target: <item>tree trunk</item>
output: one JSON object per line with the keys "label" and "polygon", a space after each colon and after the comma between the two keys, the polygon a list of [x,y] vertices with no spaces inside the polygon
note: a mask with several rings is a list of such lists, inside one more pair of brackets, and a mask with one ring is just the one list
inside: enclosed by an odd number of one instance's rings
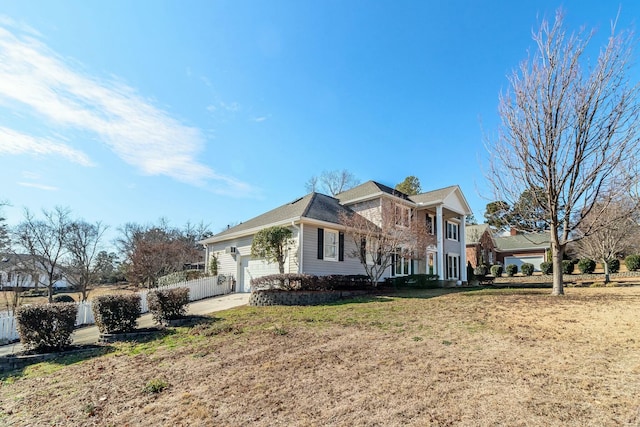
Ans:
{"label": "tree trunk", "polygon": [[610,282],[609,268],[607,260],[603,258],[603,262],[604,274],[605,277],[604,282],[606,284]]}
{"label": "tree trunk", "polygon": [[563,247],[552,241],[552,247],[553,273],[553,284],[552,295],[558,296],[559,295],[564,295],[563,276],[562,266],[563,252]]}

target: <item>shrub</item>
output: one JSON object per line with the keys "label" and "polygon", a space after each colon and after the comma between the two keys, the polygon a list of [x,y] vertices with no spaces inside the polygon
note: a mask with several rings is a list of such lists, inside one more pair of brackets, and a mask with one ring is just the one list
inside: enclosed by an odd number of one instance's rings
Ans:
{"label": "shrub", "polygon": [[595,271],[596,263],[595,261],[587,258],[584,258],[579,260],[578,264],[578,268],[582,274],[590,274],[594,272]]}
{"label": "shrub", "polygon": [[640,270],[640,255],[635,254],[631,255],[630,255],[625,258],[624,262],[626,266],[629,271],[635,271]]}
{"label": "shrub", "polygon": [[161,392],[166,389],[169,385],[167,381],[163,379],[159,379],[155,378],[150,380],[145,386],[142,390],[146,393],[152,394],[156,394]]}
{"label": "shrub", "polygon": [[540,265],[541,272],[546,275],[549,275],[553,273],[553,263],[551,262],[542,262]]}
{"label": "shrub", "polygon": [[501,265],[497,264],[490,267],[492,268],[490,269],[491,273],[494,277],[501,277],[503,272],[503,268]]}
{"label": "shrub", "polygon": [[574,270],[575,264],[570,260],[563,260],[562,263],[562,270],[563,274],[572,274]]}
{"label": "shrub", "polygon": [[474,279],[474,269],[470,262],[468,260],[466,268],[467,272],[467,280],[470,281]]}
{"label": "shrub", "polygon": [[533,273],[535,268],[533,264],[529,263],[523,263],[521,267],[521,271],[523,275],[527,276],[531,276]]}
{"label": "shrub", "polygon": [[511,277],[516,274],[517,274],[518,270],[518,266],[514,264],[510,264],[505,267],[505,271],[507,275],[507,276]]}
{"label": "shrub", "polygon": [[57,295],[53,297],[53,302],[56,303],[73,303],[75,302],[74,298],[68,295]]}
{"label": "shrub", "polygon": [[113,333],[130,332],[135,329],[137,320],[141,313],[140,294],[134,294],[132,295],[105,295],[96,297],[93,301],[92,305],[92,309],[96,323],[101,333]]}
{"label": "shrub", "polygon": [[609,273],[615,273],[619,272],[620,266],[620,262],[618,259],[614,258],[614,259],[607,260],[607,262]]}
{"label": "shrub", "polygon": [[488,274],[489,270],[489,268],[485,265],[484,264],[477,266],[474,270],[474,276],[481,280]]}
{"label": "shrub", "polygon": [[152,290],[147,295],[147,300],[149,309],[155,322],[159,324],[167,324],[169,320],[173,320],[183,318],[186,314],[186,307],[189,302],[189,288],[174,288],[176,289],[158,290]]}
{"label": "shrub", "polygon": [[77,305],[69,303],[53,303],[51,304],[46,304],[23,306],[19,307],[16,311],[17,327],[21,342],[27,350],[35,351],[39,353],[53,351],[61,351],[68,347],[72,341],[71,335],[75,325],[77,313]]}

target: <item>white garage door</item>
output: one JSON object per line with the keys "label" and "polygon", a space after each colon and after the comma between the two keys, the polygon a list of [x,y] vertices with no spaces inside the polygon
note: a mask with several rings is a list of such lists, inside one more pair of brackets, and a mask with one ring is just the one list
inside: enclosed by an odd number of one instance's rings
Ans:
{"label": "white garage door", "polygon": [[251,290],[250,283],[251,279],[261,277],[267,275],[279,273],[278,264],[276,263],[268,263],[263,260],[259,260],[253,259],[249,256],[244,256],[241,261],[241,280],[239,281],[240,287],[237,291],[242,292],[250,292]]}
{"label": "white garage door", "polygon": [[534,265],[534,271],[541,271],[540,265],[544,260],[543,256],[514,256],[510,257],[505,257],[504,265],[505,267],[510,264],[514,264],[518,266],[518,272],[521,272],[521,267],[523,263],[529,263]]}

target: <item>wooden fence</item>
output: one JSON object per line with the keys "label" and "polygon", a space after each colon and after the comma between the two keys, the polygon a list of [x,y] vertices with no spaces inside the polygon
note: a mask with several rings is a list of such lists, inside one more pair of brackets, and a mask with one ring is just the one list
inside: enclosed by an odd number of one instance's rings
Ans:
{"label": "wooden fence", "polygon": [[[194,301],[215,296],[224,295],[232,292],[232,280],[222,278],[218,281],[218,276],[210,276],[189,281],[168,285],[152,289],[170,289],[184,287],[189,288],[189,297],[190,301]],[[0,312],[0,344],[17,340],[19,338],[16,321],[12,313],[6,312]],[[76,326],[95,324],[92,308],[92,305],[90,301],[77,303],[78,311],[76,319]],[[148,313],[147,295],[150,290],[143,290],[139,292],[141,299],[141,313]]]}

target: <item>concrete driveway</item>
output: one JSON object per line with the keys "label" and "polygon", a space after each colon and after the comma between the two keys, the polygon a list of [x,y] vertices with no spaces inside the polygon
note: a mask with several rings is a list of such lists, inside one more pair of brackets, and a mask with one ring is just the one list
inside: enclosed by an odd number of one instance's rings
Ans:
{"label": "concrete driveway", "polygon": [[[193,315],[203,315],[224,310],[248,304],[250,293],[233,293],[227,295],[210,298],[192,302],[188,306],[188,314]],[[73,334],[73,344],[79,345],[94,344],[98,342],[99,338],[99,332],[97,326],[86,326],[75,330]],[[0,346],[0,357],[20,352],[23,350],[21,343],[15,343],[2,346]],[[141,328],[156,326],[150,313],[145,313],[138,320],[138,327]]]}

